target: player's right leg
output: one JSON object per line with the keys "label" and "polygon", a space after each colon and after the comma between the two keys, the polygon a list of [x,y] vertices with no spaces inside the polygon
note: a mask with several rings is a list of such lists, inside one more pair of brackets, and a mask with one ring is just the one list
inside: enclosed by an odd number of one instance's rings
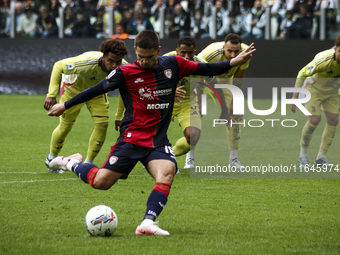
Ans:
{"label": "player's right leg", "polygon": [[312,115],[308,116],[308,119],[303,128],[300,143],[300,151],[299,162],[300,166],[305,167],[311,167],[308,157],[308,149],[310,145],[313,135],[314,132],[317,126],[321,120],[321,101],[318,94],[314,92],[311,92],[311,99],[307,102],[305,106],[306,108]]}
{"label": "player's right leg", "polygon": [[[62,173],[64,172],[60,169],[56,169],[54,170],[49,167],[49,164],[53,158],[57,157],[63,146],[66,138],[69,133],[74,125],[75,121],[79,114],[82,106],[84,104],[80,104],[78,105],[66,110],[63,115],[59,117],[60,122],[59,123],[59,124],[55,129],[52,134],[50,146],[50,152],[47,156],[45,162],[46,166],[49,168],[52,173]],[[66,101],[71,98],[64,93],[61,97],[60,101],[61,103]]]}
{"label": "player's right leg", "polygon": [[87,102],[87,107],[91,113],[92,119],[94,123],[94,129],[89,140],[89,144],[86,158],[84,163],[88,163],[92,164],[93,161],[96,157],[100,151],[103,145],[106,138],[107,130],[109,122],[109,102],[106,94],[101,95],[92,99]]}
{"label": "player's right leg", "polygon": [[303,128],[300,143],[300,153],[299,160],[300,166],[305,167],[311,167],[308,157],[308,149],[310,145],[310,143],[312,139],[313,134],[317,126],[321,119],[321,115],[315,115],[313,116],[309,116],[308,119]]}

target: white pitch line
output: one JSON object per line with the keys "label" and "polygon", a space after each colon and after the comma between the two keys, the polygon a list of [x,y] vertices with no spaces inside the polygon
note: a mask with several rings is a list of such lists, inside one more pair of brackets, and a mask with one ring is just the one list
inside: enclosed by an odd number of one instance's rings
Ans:
{"label": "white pitch line", "polygon": [[22,181],[12,181],[4,182],[0,182],[0,184],[5,184],[20,183],[27,183],[42,182],[48,182],[59,181],[74,180],[79,180],[76,178],[70,178],[66,179],[61,179],[45,180],[38,180]]}
{"label": "white pitch line", "polygon": [[50,172],[0,172],[0,174],[50,174]]}

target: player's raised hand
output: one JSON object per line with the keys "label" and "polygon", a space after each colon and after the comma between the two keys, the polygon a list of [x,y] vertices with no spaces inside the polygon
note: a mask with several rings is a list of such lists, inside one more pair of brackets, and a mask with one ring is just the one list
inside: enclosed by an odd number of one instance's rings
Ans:
{"label": "player's raised hand", "polygon": [[51,107],[57,103],[56,98],[52,97],[46,97],[44,104],[44,107],[46,110],[50,110]]}
{"label": "player's raised hand", "polygon": [[64,105],[65,104],[56,104],[53,106],[52,107],[48,113],[49,116],[57,116],[57,117],[63,114],[63,113],[66,109]]}
{"label": "player's raised hand", "polygon": [[247,49],[243,51],[238,55],[230,60],[230,65],[232,66],[236,66],[241,65],[245,63],[252,57],[252,53],[256,51],[255,46],[254,48],[254,43],[251,43]]}

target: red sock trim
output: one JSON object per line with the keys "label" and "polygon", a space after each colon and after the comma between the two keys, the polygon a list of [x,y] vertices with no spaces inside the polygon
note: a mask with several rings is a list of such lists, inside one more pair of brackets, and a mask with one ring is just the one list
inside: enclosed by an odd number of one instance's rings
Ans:
{"label": "red sock trim", "polygon": [[156,182],[154,186],[153,190],[156,190],[167,195],[168,196],[170,192],[171,186],[171,185],[165,183],[157,182]]}
{"label": "red sock trim", "polygon": [[97,167],[93,167],[89,172],[87,176],[87,183],[91,185],[93,188],[93,183],[98,171],[99,171],[99,168]]}

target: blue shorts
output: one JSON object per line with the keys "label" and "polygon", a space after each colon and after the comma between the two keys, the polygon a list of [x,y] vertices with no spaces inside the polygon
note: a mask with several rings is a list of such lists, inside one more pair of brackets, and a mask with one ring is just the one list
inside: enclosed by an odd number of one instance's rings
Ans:
{"label": "blue shorts", "polygon": [[113,146],[111,147],[111,151],[105,163],[101,168],[108,169],[115,172],[123,174],[120,178],[122,179],[126,179],[134,167],[137,163],[139,161],[145,166],[148,171],[147,166],[150,161],[156,159],[162,159],[169,160],[175,163],[177,170],[177,163],[175,155],[173,151],[170,143],[156,148],[151,148],[143,147],[129,143],[123,142],[118,142]]}

